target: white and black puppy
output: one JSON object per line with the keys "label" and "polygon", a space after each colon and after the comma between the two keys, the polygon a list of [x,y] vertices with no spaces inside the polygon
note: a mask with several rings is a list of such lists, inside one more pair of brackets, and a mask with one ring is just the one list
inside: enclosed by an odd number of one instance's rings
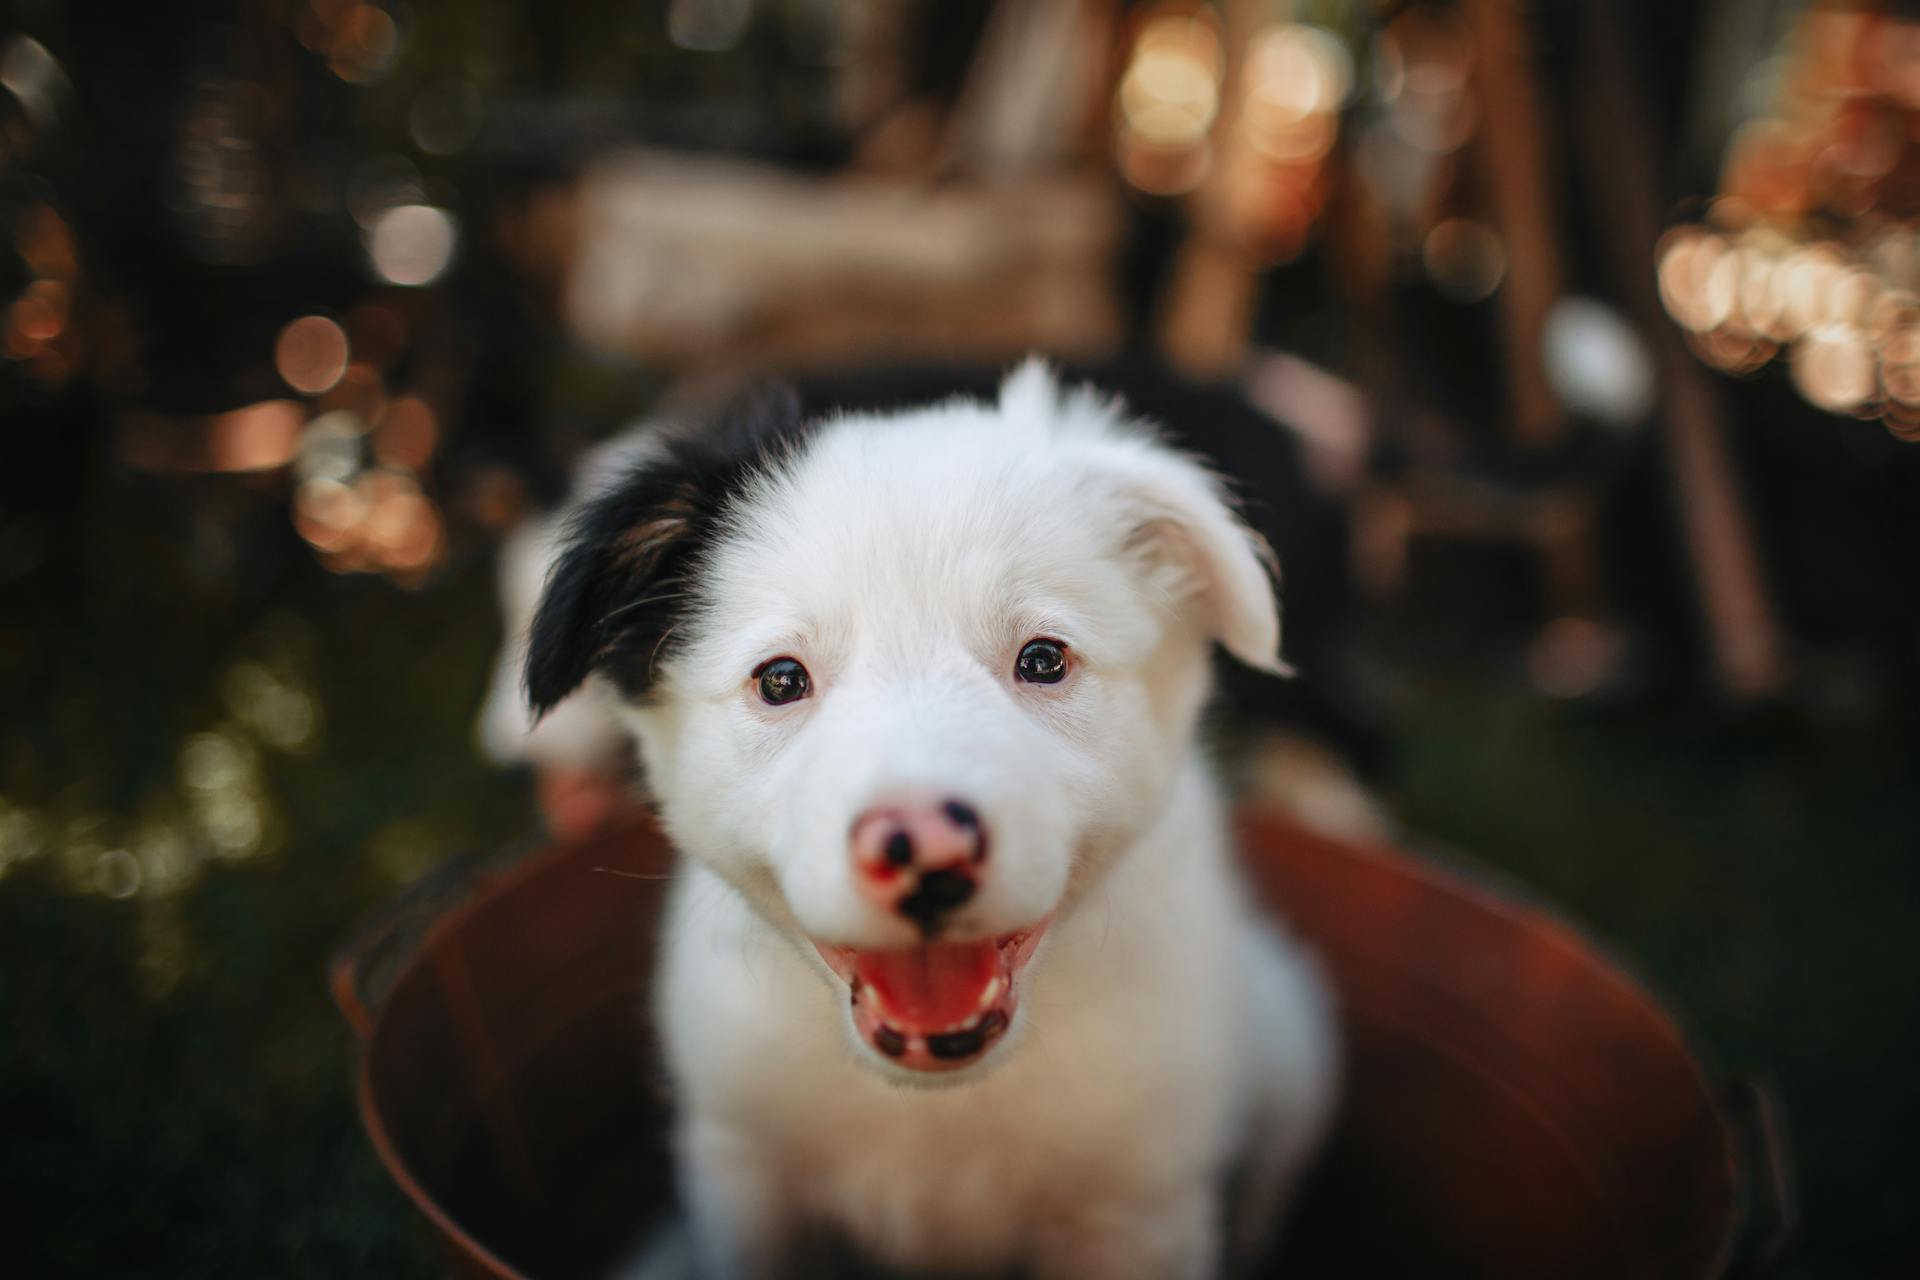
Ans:
{"label": "white and black puppy", "polygon": [[556,706],[592,676],[634,735],[666,828],[683,855],[664,928],[656,1010],[678,1110],[676,1149],[699,1262],[714,1277],[776,1275],[797,1238],[826,1228],[881,1265],[909,1270],[1093,1278],[1213,1276],[1225,1263],[1230,1179],[1272,1216],[1330,1120],[1338,1072],[1329,1004],[1312,967],[1255,909],[1238,881],[1220,796],[1195,740],[1215,640],[1250,666],[1280,672],[1278,611],[1262,544],[1233,515],[1214,476],[1089,391],[1064,392],[1038,362],[1010,376],[995,405],[958,401],[912,412],[803,421],[791,396],[764,394],[716,431],[666,434],[574,517],[529,633],[525,679],[536,712]]}

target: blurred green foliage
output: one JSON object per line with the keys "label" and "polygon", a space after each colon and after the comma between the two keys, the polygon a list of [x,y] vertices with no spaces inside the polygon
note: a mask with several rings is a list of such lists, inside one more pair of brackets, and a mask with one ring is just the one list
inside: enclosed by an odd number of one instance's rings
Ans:
{"label": "blurred green foliage", "polygon": [[[283,500],[232,478],[104,481],[85,525],[52,526],[52,559],[10,592],[0,631],[0,819],[8,838],[0,904],[0,1270],[11,1275],[395,1275],[430,1271],[428,1244],[356,1126],[350,1093],[352,1038],[326,993],[326,958],[367,912],[453,851],[498,849],[533,829],[528,788],[484,766],[471,744],[471,723],[497,638],[490,564],[472,556],[416,596],[376,580],[324,575],[288,529]],[[261,819],[257,848],[224,849],[199,821],[189,745],[213,733],[254,766],[238,781]],[[308,738],[288,750],[248,723],[250,683],[234,671],[275,671],[278,687],[312,700]],[[137,872],[102,875],[117,850]]]}

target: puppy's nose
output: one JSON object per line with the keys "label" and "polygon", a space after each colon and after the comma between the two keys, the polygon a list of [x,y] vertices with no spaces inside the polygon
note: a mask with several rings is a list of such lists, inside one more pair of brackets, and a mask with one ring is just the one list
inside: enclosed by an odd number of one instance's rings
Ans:
{"label": "puppy's nose", "polygon": [[973,896],[987,863],[987,835],[977,811],[966,801],[950,797],[898,797],[870,808],[857,819],[849,836],[855,879],[869,899],[910,919],[926,934],[935,934],[950,914]]}

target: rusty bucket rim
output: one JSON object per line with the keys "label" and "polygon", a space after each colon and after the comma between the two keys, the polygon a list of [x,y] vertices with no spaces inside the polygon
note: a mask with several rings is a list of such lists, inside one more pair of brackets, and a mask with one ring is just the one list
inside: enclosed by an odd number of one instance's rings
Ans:
{"label": "rusty bucket rim", "polygon": [[[1779,1106],[1765,1080],[1721,1069],[1709,1044],[1677,1012],[1678,1006],[1634,965],[1527,885],[1439,842],[1394,831],[1368,840],[1335,835],[1301,822],[1288,813],[1265,805],[1236,808],[1232,826],[1242,853],[1260,837],[1311,841],[1350,859],[1372,863],[1460,899],[1590,964],[1594,972],[1632,997],[1632,1003],[1650,1017],[1682,1061],[1699,1097],[1706,1103],[1723,1154],[1728,1213],[1704,1280],[1733,1280],[1752,1271],[1764,1273],[1769,1260],[1783,1250],[1793,1231],[1792,1198],[1774,1125],[1779,1123]],[[1748,1245],[1757,1187],[1764,1189],[1779,1222],[1757,1251]],[[1759,1135],[1747,1135],[1734,1120],[1731,1096],[1751,1096]]]}
{"label": "rusty bucket rim", "polygon": [[[391,1003],[388,996],[415,972],[422,956],[429,955],[442,936],[456,934],[466,919],[494,897],[577,853],[580,846],[549,838],[517,842],[499,864],[477,866],[469,861],[456,866],[457,881],[452,902],[434,916],[407,944],[389,988],[371,1002],[362,995],[362,968],[369,956],[401,929],[408,912],[396,909],[380,916],[339,949],[329,964],[329,987],[337,1007],[354,1037],[355,1108],[378,1159],[409,1200],[424,1214],[435,1231],[464,1258],[501,1280],[532,1280],[525,1273],[512,1266],[452,1217],[420,1180],[390,1134],[374,1085],[372,1050]],[[652,838],[665,839],[653,814],[646,812],[602,834],[601,839],[643,833]],[[401,908],[415,897],[412,890],[401,894]]]}

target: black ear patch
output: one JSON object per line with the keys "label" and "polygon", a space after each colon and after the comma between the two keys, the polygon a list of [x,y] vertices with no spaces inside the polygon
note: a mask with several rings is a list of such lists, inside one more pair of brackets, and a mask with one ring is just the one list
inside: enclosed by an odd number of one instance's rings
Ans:
{"label": "black ear patch", "polygon": [[652,686],[657,663],[672,647],[682,619],[698,601],[700,564],[728,509],[752,477],[789,459],[809,433],[795,392],[784,384],[768,384],[744,393],[708,422],[674,430],[662,440],[662,448],[577,512],[568,526],[565,549],[551,572],[530,630],[523,683],[535,714],[544,714],[598,670],[631,698],[642,698]]}

